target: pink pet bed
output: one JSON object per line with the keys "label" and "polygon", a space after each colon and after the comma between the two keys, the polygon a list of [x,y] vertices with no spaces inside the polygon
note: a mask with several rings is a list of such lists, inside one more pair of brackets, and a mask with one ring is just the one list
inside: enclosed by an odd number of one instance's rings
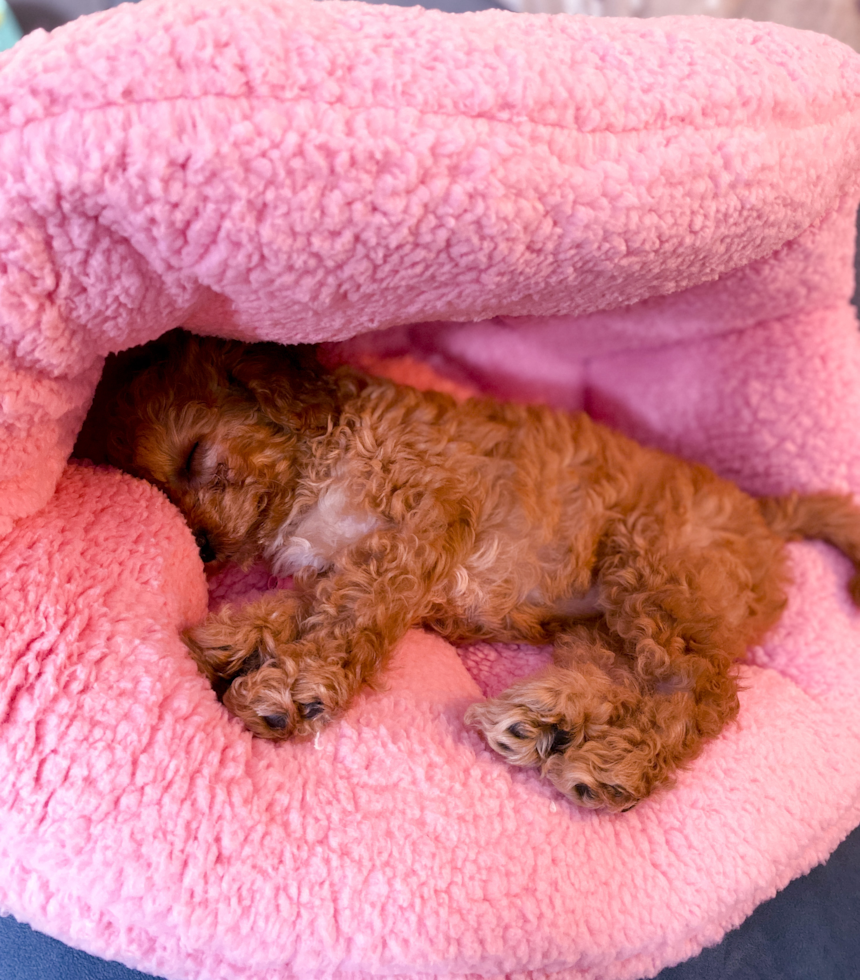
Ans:
{"label": "pink pet bed", "polygon": [[795,581],[785,619],[744,667],[741,718],[665,793],[620,816],[577,810],[531,773],[507,768],[462,722],[468,704],[542,662],[542,651],[481,646],[459,651],[420,631],[403,643],[387,689],[368,695],[314,743],[277,745],[253,739],[221,708],[177,636],[207,609],[207,584],[191,537],[180,516],[157,491],[118,472],[68,461],[107,353],[152,339],[178,324],[234,337],[299,341],[348,340],[351,357],[508,395],[585,408],[640,438],[706,462],[759,494],[799,489],[860,490],[860,345],[849,295],[860,155],[860,57],[829,38],[765,25],[693,18],[637,21],[485,13],[466,15],[306,0],[151,0],[30,37],[0,59],[0,772],[0,908],[67,943],[170,979],[247,980],[408,978],[635,979],[694,954],[831,851],[860,820],[860,619],[847,597],[848,562],[820,543],[791,546]]}

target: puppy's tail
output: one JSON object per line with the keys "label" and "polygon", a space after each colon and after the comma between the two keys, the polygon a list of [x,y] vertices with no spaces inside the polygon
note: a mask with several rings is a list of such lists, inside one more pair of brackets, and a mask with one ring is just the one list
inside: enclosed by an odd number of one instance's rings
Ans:
{"label": "puppy's tail", "polygon": [[841,551],[853,562],[855,574],[849,584],[849,591],[856,606],[860,607],[860,509],[853,502],[850,496],[823,493],[807,495],[792,494],[787,496],[759,498],[758,504],[765,521],[772,530],[787,541],[806,539],[821,539]]}

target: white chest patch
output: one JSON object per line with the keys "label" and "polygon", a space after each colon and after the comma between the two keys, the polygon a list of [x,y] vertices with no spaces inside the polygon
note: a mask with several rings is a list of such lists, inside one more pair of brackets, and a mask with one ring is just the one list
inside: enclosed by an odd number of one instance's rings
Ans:
{"label": "white chest patch", "polygon": [[329,568],[337,554],[380,526],[380,519],[352,506],[343,487],[334,485],[321,494],[316,504],[295,522],[287,522],[281,529],[267,551],[266,557],[273,573],[279,576],[288,576],[308,567],[321,571]]}

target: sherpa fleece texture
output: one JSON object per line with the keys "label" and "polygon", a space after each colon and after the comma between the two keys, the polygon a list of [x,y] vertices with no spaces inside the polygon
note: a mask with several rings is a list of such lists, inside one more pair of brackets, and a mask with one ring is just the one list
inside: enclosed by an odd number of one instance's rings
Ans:
{"label": "sherpa fleece texture", "polygon": [[386,688],[367,695],[313,745],[256,741],[225,713],[185,653],[177,633],[207,609],[206,579],[181,516],[153,489],[125,475],[67,461],[106,353],[148,340],[179,324],[232,337],[351,341],[351,354],[390,369],[423,363],[456,383],[588,410],[643,439],[708,462],[754,492],[860,488],[860,353],[849,293],[858,178],[860,59],[829,38],[760,24],[689,19],[637,21],[485,13],[466,15],[304,0],[150,0],[27,38],[0,59],[0,647],[0,908],[65,942],[173,980],[368,980],[371,976],[605,980],[641,977],[713,943],[780,887],[824,858],[860,819],[860,618],[847,602],[847,561],[820,543],[791,546],[795,580],[787,615],[745,666],[741,717],[669,791],[620,816],[578,811],[530,773],[505,767],[461,722],[466,705],[546,660],[541,651],[480,646],[459,653],[433,635],[414,632],[402,645]]}

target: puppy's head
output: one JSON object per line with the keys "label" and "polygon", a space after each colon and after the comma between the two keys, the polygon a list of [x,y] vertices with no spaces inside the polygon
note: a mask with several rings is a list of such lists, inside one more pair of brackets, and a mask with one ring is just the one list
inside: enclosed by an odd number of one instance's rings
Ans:
{"label": "puppy's head", "polygon": [[194,533],[204,561],[251,561],[259,552],[259,539],[287,515],[309,441],[326,430],[338,402],[337,377],[322,369],[311,347],[239,343],[174,331],[151,344],[120,356],[105,375],[120,373],[130,379],[114,392],[109,409],[106,461],[158,486],[182,512]]}

